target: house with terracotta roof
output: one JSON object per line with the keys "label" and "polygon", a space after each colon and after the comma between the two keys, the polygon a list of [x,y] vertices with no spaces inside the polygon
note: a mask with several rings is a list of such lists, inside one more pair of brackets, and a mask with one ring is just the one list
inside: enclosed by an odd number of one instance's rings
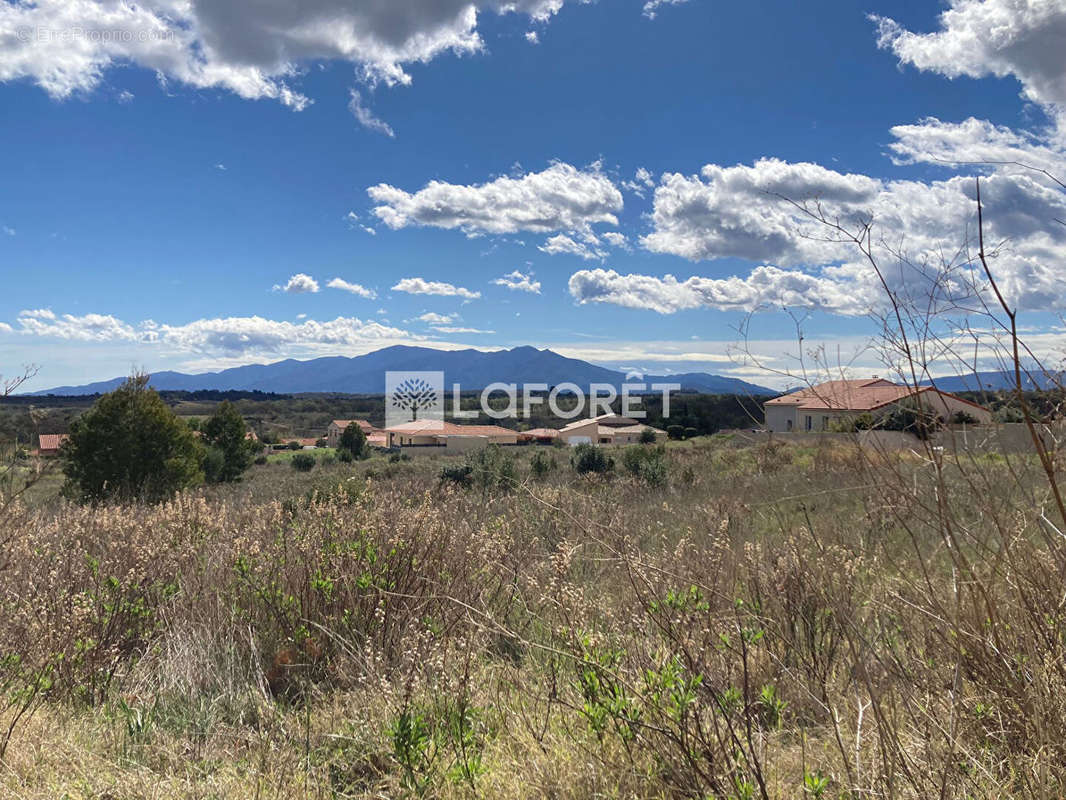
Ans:
{"label": "house with terracotta roof", "polygon": [[462,425],[450,422],[415,420],[387,428],[385,432],[388,446],[404,448],[440,447],[456,451],[475,449],[491,444],[514,445],[519,439],[516,431],[493,425]]}
{"label": "house with terracotta roof", "polygon": [[360,427],[368,439],[373,435],[381,432],[376,429],[366,420],[355,419],[335,420],[328,425],[326,438],[328,447],[335,448],[339,445],[340,439],[349,424],[354,423]]}
{"label": "house with terracotta roof", "polygon": [[665,432],[619,414],[607,413],[592,418],[576,420],[563,427],[558,433],[558,438],[567,443],[573,445],[584,443],[601,444],[626,444],[639,443],[645,430],[653,430],[657,440],[663,440],[667,437]]}
{"label": "house with terracotta roof", "polygon": [[39,434],[39,442],[38,453],[43,456],[58,455],[62,444],[69,438],[68,434]]}
{"label": "house with terracotta roof", "polygon": [[870,379],[829,381],[770,400],[764,404],[765,426],[770,432],[819,432],[841,429],[861,415],[868,414],[875,420],[888,414],[905,400],[919,403],[945,421],[951,421],[961,412],[981,425],[991,422],[991,413],[980,405],[931,387],[910,387],[893,383],[881,378],[875,377]]}

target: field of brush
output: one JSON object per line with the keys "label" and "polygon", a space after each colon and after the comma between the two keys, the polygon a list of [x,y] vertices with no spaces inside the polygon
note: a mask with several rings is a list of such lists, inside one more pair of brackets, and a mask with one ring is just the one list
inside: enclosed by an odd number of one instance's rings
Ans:
{"label": "field of brush", "polygon": [[612,472],[578,474],[566,449],[515,447],[476,462],[467,483],[439,477],[462,460],[437,456],[322,464],[303,474],[284,462],[258,465],[236,486],[195,490],[159,507],[78,507],[45,490],[0,515],[0,797],[117,800],[140,798],[798,798],[1061,797],[1066,787],[1066,541],[1046,477],[1028,457],[953,457],[941,451],[864,452],[849,444],[753,445],[719,435],[669,444],[651,471],[616,449]]}

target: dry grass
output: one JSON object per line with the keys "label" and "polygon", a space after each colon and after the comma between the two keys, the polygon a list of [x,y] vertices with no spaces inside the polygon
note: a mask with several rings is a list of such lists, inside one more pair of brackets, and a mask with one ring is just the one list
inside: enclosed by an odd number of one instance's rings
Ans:
{"label": "dry grass", "polygon": [[8,513],[0,541],[10,538],[7,566],[0,574],[1,729],[18,720],[0,765],[0,795],[21,798],[665,797],[1058,797],[1066,790],[1066,612],[1063,537],[1039,517],[1044,497],[1030,461],[991,458],[927,461],[921,454],[865,454],[849,447],[738,447],[709,439],[668,450],[669,485],[651,488],[628,476],[582,478],[564,466],[536,481],[520,463],[512,491],[441,488],[437,461],[369,462],[302,475],[268,465],[235,490],[182,496],[162,507],[82,508],[61,503]]}

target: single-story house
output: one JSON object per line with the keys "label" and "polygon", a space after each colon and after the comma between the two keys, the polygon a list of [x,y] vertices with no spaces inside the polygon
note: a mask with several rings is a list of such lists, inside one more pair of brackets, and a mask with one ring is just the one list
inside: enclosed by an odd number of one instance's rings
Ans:
{"label": "single-story house", "polygon": [[916,388],[900,385],[878,377],[870,379],[829,381],[770,400],[764,404],[765,426],[771,432],[808,432],[829,431],[845,426],[861,415],[868,414],[875,420],[888,414],[902,402],[910,400],[918,402],[944,420],[949,421],[961,412],[983,425],[991,422],[991,413],[983,407],[955,395],[927,387]]}
{"label": "single-story house", "polygon": [[558,439],[560,431],[552,428],[536,428],[520,432],[518,438],[520,442],[533,442],[543,444],[550,444]]}
{"label": "single-story house", "polygon": [[368,421],[357,419],[351,419],[347,420],[333,420],[327,428],[326,438],[328,447],[335,448],[339,445],[340,439],[344,432],[351,423],[357,424],[368,438],[375,433],[380,433]]}
{"label": "single-story house", "polygon": [[69,434],[39,434],[39,442],[38,453],[43,456],[58,455],[62,444],[69,438]]}
{"label": "single-story house", "polygon": [[592,418],[577,420],[563,427],[558,433],[560,439],[571,445],[583,443],[604,444],[626,444],[639,443],[645,430],[654,431],[657,441],[667,438],[665,432],[619,414],[609,413]]}
{"label": "single-story house", "polygon": [[385,429],[388,447],[444,447],[452,449],[471,449],[489,444],[514,445],[519,439],[516,431],[493,425],[461,425],[449,422],[428,422],[415,420]]}

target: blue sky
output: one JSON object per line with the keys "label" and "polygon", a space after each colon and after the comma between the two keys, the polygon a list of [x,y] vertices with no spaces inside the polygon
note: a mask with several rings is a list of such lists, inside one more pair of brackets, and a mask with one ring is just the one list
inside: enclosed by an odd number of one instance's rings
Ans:
{"label": "blue sky", "polygon": [[[245,363],[364,352],[397,343],[488,348],[532,344],[601,363],[656,372],[704,370],[781,386],[797,355],[795,317],[802,317],[807,348],[820,344],[859,371],[878,371],[880,356],[865,346],[884,302],[879,286],[855,249],[831,242],[777,195],[824,206],[850,220],[871,213],[886,244],[904,242],[912,262],[962,246],[972,237],[972,175],[986,176],[1003,285],[1024,311],[1039,353],[1053,358],[1060,336],[1063,194],[1032,169],[943,163],[1016,160],[1054,171],[1063,163],[1066,72],[1058,45],[1066,26],[1066,2],[959,0],[940,6],[924,2],[678,2],[523,0],[503,14],[498,0],[401,0],[353,5],[324,0],[282,13],[264,3],[217,3],[210,16],[154,0],[132,12],[116,1],[0,5],[0,272],[0,373],[12,374],[25,362],[41,365],[29,389],[113,377],[134,367],[199,371]],[[921,293],[923,276],[891,268],[901,291]],[[737,354],[742,325],[755,359]]]}

